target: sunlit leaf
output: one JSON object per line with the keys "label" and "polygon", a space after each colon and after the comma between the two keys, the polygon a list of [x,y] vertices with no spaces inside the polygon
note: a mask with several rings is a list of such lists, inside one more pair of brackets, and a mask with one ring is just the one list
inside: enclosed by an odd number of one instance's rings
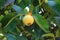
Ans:
{"label": "sunlit leaf", "polygon": [[0,22],[2,20],[4,16],[2,14],[0,17]]}
{"label": "sunlit leaf", "polygon": [[54,37],[54,34],[50,33],[42,35],[42,37]]}
{"label": "sunlit leaf", "polygon": [[22,0],[17,0],[19,4]]}
{"label": "sunlit leaf", "polygon": [[5,12],[5,15],[8,15],[9,13],[7,9]]}
{"label": "sunlit leaf", "polygon": [[56,32],[56,37],[60,37],[60,27]]}

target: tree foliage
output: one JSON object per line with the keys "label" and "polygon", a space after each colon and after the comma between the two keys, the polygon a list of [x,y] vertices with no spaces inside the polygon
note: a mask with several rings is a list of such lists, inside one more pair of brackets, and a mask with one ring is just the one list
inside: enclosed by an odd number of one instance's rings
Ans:
{"label": "tree foliage", "polygon": [[[60,36],[60,2],[59,4],[60,1],[58,0],[54,0],[50,1],[52,0],[0,0],[0,35],[1,33],[0,38],[2,40],[4,39],[9,40],[49,40],[47,39],[52,40],[56,40],[57,39],[58,40]],[[32,25],[28,26],[23,23],[23,19],[25,15],[31,15],[34,19],[34,23]],[[53,4],[51,6],[50,2],[51,3]],[[53,2],[51,1],[53,1],[55,1]]]}

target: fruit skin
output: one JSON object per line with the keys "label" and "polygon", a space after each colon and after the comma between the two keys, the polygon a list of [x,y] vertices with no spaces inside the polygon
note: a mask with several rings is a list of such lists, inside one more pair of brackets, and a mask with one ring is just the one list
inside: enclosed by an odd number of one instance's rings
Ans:
{"label": "fruit skin", "polygon": [[33,24],[34,23],[34,19],[32,15],[25,15],[23,19],[23,23],[27,26],[29,26]]}

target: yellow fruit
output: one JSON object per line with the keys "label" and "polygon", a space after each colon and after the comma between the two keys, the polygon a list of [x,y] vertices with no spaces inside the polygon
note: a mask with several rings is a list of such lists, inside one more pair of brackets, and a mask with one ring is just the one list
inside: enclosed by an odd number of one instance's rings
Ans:
{"label": "yellow fruit", "polygon": [[32,15],[25,15],[23,19],[23,23],[27,26],[29,26],[33,24],[34,23],[34,19]]}

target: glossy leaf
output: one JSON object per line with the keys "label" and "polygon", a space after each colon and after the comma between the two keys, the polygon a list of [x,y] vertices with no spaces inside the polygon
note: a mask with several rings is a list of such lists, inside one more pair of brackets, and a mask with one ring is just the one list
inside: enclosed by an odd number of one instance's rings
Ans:
{"label": "glossy leaf", "polygon": [[17,13],[21,13],[22,10],[21,7],[20,7],[16,5],[12,5],[12,7]]}
{"label": "glossy leaf", "polygon": [[10,34],[6,34],[7,39],[10,40],[16,40],[16,37],[14,35]]}
{"label": "glossy leaf", "polygon": [[33,16],[35,20],[35,21],[37,24],[44,32],[48,32],[49,28],[49,25],[47,20],[42,16],[38,14],[34,14]]}

